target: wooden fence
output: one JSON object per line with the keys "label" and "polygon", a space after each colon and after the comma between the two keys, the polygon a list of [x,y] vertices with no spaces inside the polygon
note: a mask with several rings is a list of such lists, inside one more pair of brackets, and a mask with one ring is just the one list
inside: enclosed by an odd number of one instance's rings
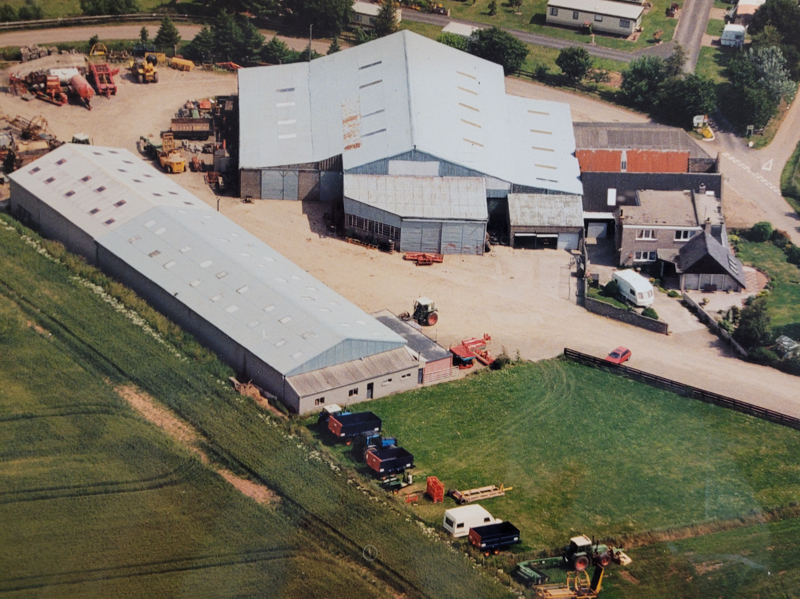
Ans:
{"label": "wooden fence", "polygon": [[583,364],[601,368],[607,371],[674,392],[680,395],[743,413],[775,423],[800,430],[800,419],[725,396],[622,365],[616,365],[599,358],[570,349],[565,347],[564,352],[565,358]]}
{"label": "wooden fence", "polygon": [[[43,29],[65,27],[84,26],[98,24],[107,24],[133,22],[150,22],[161,21],[166,14],[152,13],[136,13],[134,14],[118,15],[84,16],[65,17],[53,19],[46,19],[31,21],[16,21],[0,23],[0,32],[7,31],[29,29]],[[171,20],[181,22],[197,20],[187,15],[175,14],[169,14]]]}

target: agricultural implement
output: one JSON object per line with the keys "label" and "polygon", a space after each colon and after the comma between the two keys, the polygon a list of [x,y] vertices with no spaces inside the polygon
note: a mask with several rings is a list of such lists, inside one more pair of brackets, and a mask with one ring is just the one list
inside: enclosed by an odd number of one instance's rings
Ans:
{"label": "agricultural implement", "polygon": [[473,338],[464,340],[459,344],[449,348],[451,352],[455,355],[460,363],[458,368],[473,368],[475,359],[485,365],[490,365],[495,361],[486,347],[491,341],[491,336],[485,333],[482,338]]}
{"label": "agricultural implement", "polygon": [[391,446],[391,447],[380,449],[376,447],[369,448],[366,452],[365,456],[365,460],[367,464],[374,472],[378,476],[382,478],[391,475],[396,475],[414,467],[414,460],[413,455],[402,447]]}
{"label": "agricultural implement", "polygon": [[602,580],[604,573],[604,567],[598,566],[594,571],[591,579],[586,571],[576,572],[568,572],[566,583],[541,584],[535,588],[536,597],[542,599],[575,599],[582,598],[592,599],[597,598],[601,591]]}
{"label": "agricultural implement", "polygon": [[513,544],[520,543],[520,533],[519,529],[509,522],[502,522],[470,528],[468,535],[470,543],[477,548],[487,556],[491,553],[498,554],[499,551]]}
{"label": "agricultural implement", "polygon": [[358,435],[354,437],[351,451],[357,459],[366,459],[366,453],[369,449],[374,448],[383,449],[395,446],[397,445],[397,439],[393,437],[384,437],[381,433],[367,432]]}
{"label": "agricultural implement", "polygon": [[458,505],[465,505],[473,502],[491,498],[504,496],[506,491],[512,490],[513,487],[504,487],[501,483],[500,488],[494,485],[471,489],[464,491],[460,491],[456,489],[451,489],[447,491],[447,495],[453,498]]}
{"label": "agricultural implement", "polygon": [[414,252],[406,252],[403,259],[415,262],[417,266],[427,266],[436,263],[442,263],[444,258],[443,254]]}
{"label": "agricultural implement", "polygon": [[422,297],[414,302],[414,311],[412,315],[405,311],[399,315],[399,319],[406,321],[413,319],[419,324],[425,326],[435,325],[438,321],[438,311],[435,307],[434,301],[426,297]]}
{"label": "agricultural implement", "polygon": [[[540,569],[555,568],[562,568],[574,573],[583,573],[588,580],[587,568],[591,565],[596,566],[595,575],[602,579],[602,571],[612,563],[625,566],[632,562],[631,558],[620,549],[598,543],[584,535],[571,538],[569,545],[565,546],[561,556],[524,561],[517,564],[515,576],[530,586],[541,585],[549,581],[549,576]],[[571,597],[576,595],[554,595],[548,596],[557,597]],[[596,591],[599,592],[599,579]]]}
{"label": "agricultural implement", "polygon": [[439,477],[431,476],[427,478],[426,493],[433,502],[434,503],[442,503],[444,500],[444,484],[437,478]]}
{"label": "agricultural implement", "polygon": [[107,63],[92,63],[88,64],[88,71],[90,78],[93,82],[98,94],[110,98],[111,95],[116,95],[117,91],[117,86],[113,79],[114,75],[119,74],[119,69],[111,69]]}

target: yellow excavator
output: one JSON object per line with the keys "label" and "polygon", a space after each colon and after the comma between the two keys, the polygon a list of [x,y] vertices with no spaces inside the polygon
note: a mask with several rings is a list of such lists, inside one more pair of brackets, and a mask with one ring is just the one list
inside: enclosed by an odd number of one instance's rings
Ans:
{"label": "yellow excavator", "polygon": [[136,57],[129,64],[130,71],[139,83],[147,83],[151,82],[156,83],[158,82],[158,71],[156,67],[157,59],[154,55],[149,55],[144,58]]}
{"label": "yellow excavator", "polygon": [[173,133],[165,133],[162,137],[162,145],[156,145],[144,137],[139,137],[142,144],[142,150],[152,159],[157,159],[164,171],[168,173],[183,173],[186,169],[186,159],[180,150],[175,146]]}

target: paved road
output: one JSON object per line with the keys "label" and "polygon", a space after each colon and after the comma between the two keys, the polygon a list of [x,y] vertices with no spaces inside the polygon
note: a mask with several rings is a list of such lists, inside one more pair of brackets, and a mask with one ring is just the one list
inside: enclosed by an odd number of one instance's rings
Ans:
{"label": "paved road", "polygon": [[[138,39],[141,26],[147,26],[151,40],[154,38],[161,23],[142,24],[138,23],[134,25],[102,25],[83,27],[72,27],[8,32],[0,34],[0,47],[37,44],[44,45],[55,43],[88,41],[91,36],[96,34],[103,40],[129,40]],[[202,28],[198,25],[176,25],[183,40],[191,40]],[[278,36],[282,40],[291,48],[295,50],[305,50],[308,45],[308,38],[293,38]],[[315,51],[325,54],[329,47],[331,41],[327,39],[313,40],[312,46]],[[268,31],[261,31],[269,40],[274,33]]]}
{"label": "paved road", "polygon": [[683,70],[688,73],[694,72],[701,48],[703,36],[706,30],[711,9],[713,5],[713,0],[686,0],[679,17],[679,22],[674,35],[674,41],[681,44],[686,51],[687,60],[684,66]]}
{"label": "paved road", "polygon": [[722,123],[715,124],[723,130],[717,130],[715,141],[703,145],[708,149],[720,152],[722,159],[722,170],[726,179],[726,185],[732,188],[746,200],[750,200],[756,209],[753,213],[752,221],[766,220],[772,223],[774,227],[786,231],[795,244],[800,244],[800,221],[797,214],[786,202],[780,193],[780,176],[785,165],[800,141],[800,102],[796,99],[790,108],[781,127],[770,145],[760,150],[750,149],[742,138],[729,131],[725,131]]}

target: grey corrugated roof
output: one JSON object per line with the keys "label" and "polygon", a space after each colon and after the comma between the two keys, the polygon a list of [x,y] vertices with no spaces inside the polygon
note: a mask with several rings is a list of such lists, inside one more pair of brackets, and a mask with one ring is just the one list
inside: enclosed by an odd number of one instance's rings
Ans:
{"label": "grey corrugated roof", "polygon": [[584,212],[615,212],[616,206],[607,206],[607,191],[611,188],[616,189],[619,197],[624,197],[624,203],[628,205],[635,205],[635,195],[637,190],[656,190],[665,191],[691,189],[698,190],[700,185],[704,184],[707,190],[714,191],[719,198],[721,190],[721,184],[722,176],[717,173],[672,173],[586,172],[582,175],[584,191]]}
{"label": "grey corrugated roof", "polygon": [[406,31],[401,32],[300,65],[292,65],[239,69],[240,124],[240,168],[263,168],[314,162],[342,154],[345,171],[416,149],[495,178],[521,185],[582,194],[569,105],[506,95],[503,67]]}
{"label": "grey corrugated roof", "polygon": [[746,279],[741,262],[725,247],[711,235],[704,231],[695,235],[680,248],[679,255],[680,270],[685,273],[691,272],[693,266],[706,256],[710,256],[722,269],[739,283],[742,287],[746,287]]}
{"label": "grey corrugated roof", "polygon": [[511,226],[528,226],[577,227],[583,227],[583,205],[581,196],[573,195],[533,194],[509,194],[508,199],[509,218]]}
{"label": "grey corrugated roof", "polygon": [[[405,340],[233,222],[175,184],[171,179],[124,150],[83,146],[64,146],[14,174],[14,180],[91,235],[98,243],[219,330],[286,376],[354,360],[405,346]],[[55,183],[65,181],[68,188],[85,173],[87,165],[81,158],[89,153],[94,170],[90,172],[109,187],[98,193],[88,188],[67,197]],[[105,226],[87,212],[87,198],[108,197],[128,199],[120,210],[101,203],[101,213],[107,210],[116,221]],[[48,184],[39,179],[56,168],[54,181]],[[133,172],[115,173],[113,167],[120,163]],[[68,160],[60,165],[56,164],[63,156]],[[62,169],[68,165],[76,171]]]}
{"label": "grey corrugated roof", "polygon": [[488,220],[488,214],[484,179],[476,177],[433,177],[411,176],[356,175],[344,174],[344,196],[405,218],[476,220],[484,221]]}
{"label": "grey corrugated roof", "polygon": [[389,375],[419,365],[419,360],[404,347],[376,355],[366,357],[362,359],[332,366],[293,376],[287,378],[287,382],[295,389],[300,397],[326,392],[330,390],[351,385],[372,378]]}
{"label": "grey corrugated roof", "polygon": [[185,206],[203,210],[210,210],[209,206],[181,187],[170,178],[157,171],[147,162],[127,150],[77,144],[66,144],[9,175],[11,179],[36,196],[43,199],[60,214],[94,237],[98,237],[120,226],[129,220],[157,205]]}
{"label": "grey corrugated roof", "polygon": [[575,122],[574,127],[576,149],[636,149],[690,151],[690,158],[710,158],[709,154],[690,138],[684,130],[672,127],[650,123],[625,123]]}
{"label": "grey corrugated roof", "polygon": [[576,10],[617,17],[632,19],[637,19],[644,12],[644,6],[626,2],[620,2],[608,0],[548,0],[547,6]]}
{"label": "grey corrugated roof", "polygon": [[402,320],[388,310],[382,310],[372,314],[377,320],[404,338],[408,343],[407,347],[421,355],[426,362],[430,362],[448,358],[452,358],[452,353],[406,322]]}

